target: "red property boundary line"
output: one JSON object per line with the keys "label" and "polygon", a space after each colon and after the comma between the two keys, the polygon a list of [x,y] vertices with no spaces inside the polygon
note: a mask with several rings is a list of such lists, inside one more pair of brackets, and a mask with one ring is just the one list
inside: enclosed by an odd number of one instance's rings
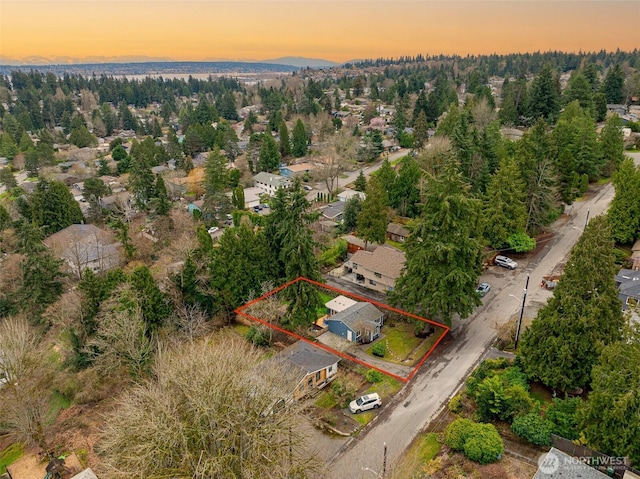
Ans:
{"label": "red property boundary line", "polygon": [[[414,377],[418,370],[427,359],[450,330],[448,326],[436,322],[373,300],[303,277],[299,277],[286,283],[236,309],[234,312],[238,315],[302,341],[309,343],[339,357],[378,371],[402,382],[407,383]],[[445,330],[428,351],[406,377],[400,376],[359,359],[329,347],[318,341],[312,341],[277,325],[273,324],[244,312],[248,308],[269,297],[300,281],[303,281],[321,288],[335,292],[364,302],[368,302],[380,308],[410,317]]]}

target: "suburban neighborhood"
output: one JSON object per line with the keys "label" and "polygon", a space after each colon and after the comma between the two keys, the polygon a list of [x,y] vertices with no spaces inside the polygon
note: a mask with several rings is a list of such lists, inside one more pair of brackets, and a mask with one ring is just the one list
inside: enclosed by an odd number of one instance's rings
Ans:
{"label": "suburban neighborhood", "polygon": [[178,78],[63,75],[18,68],[0,78],[0,478],[216,477],[451,478],[640,477],[640,419],[637,414],[640,368],[640,54],[620,51],[610,53],[546,54],[464,58],[453,56],[371,60],[347,65],[258,74]]}

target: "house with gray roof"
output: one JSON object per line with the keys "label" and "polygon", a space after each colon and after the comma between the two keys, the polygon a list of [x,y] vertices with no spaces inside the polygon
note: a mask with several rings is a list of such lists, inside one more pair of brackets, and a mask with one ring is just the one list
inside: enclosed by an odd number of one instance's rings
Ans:
{"label": "house with gray roof", "polygon": [[[328,327],[329,331],[355,343],[370,343],[379,337],[383,321],[384,313],[372,304],[368,302],[357,302],[335,313],[325,319],[325,323]],[[330,307],[329,303],[326,305],[329,311],[335,311],[335,305]]]}
{"label": "house with gray roof", "polygon": [[63,259],[73,274],[79,277],[85,269],[90,269],[95,273],[101,273],[117,267],[123,262],[122,248],[121,244],[113,239],[111,233],[90,224],[73,224],[45,239],[44,244],[53,251],[55,255]]}
{"label": "house with gray roof", "polygon": [[618,289],[618,296],[622,304],[623,311],[636,308],[640,303],[640,271],[628,269],[622,269],[615,277],[616,284]]}
{"label": "house with gray roof", "polygon": [[267,172],[261,172],[253,177],[254,182],[254,186],[270,196],[274,196],[277,190],[281,188],[289,188],[292,184],[292,180],[289,178]]}
{"label": "house with gray roof", "polygon": [[346,203],[343,201],[339,201],[328,205],[322,210],[322,216],[327,219],[332,221],[339,222],[342,220]]}
{"label": "house with gray roof", "polygon": [[296,401],[324,387],[336,378],[337,371],[340,358],[306,341],[300,340],[286,348],[276,355],[273,360],[284,362],[286,367],[291,378],[291,389],[293,397]]}

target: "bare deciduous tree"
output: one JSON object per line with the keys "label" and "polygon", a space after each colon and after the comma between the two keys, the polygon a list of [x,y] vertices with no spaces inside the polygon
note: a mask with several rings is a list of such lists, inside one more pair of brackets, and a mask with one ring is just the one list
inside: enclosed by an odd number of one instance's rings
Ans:
{"label": "bare deciduous tree", "polygon": [[279,399],[291,396],[290,374],[275,361],[260,362],[262,352],[252,348],[242,339],[232,335],[220,334],[213,340],[181,345],[158,354],[155,371],[155,380],[136,386],[119,399],[117,408],[107,416],[102,437],[98,447],[104,456],[111,477],[188,477],[197,479],[214,477],[271,478],[303,477],[313,465],[312,459],[305,456],[304,437],[299,427],[295,407],[273,408]]}
{"label": "bare deciduous tree", "polygon": [[108,376],[126,369],[133,378],[143,377],[148,370],[152,361],[155,349],[155,342],[151,339],[143,318],[141,307],[129,286],[122,286],[112,297],[103,304],[97,317],[98,329],[95,335],[88,344],[88,350],[95,355],[94,365],[103,374]]}
{"label": "bare deciduous tree", "polygon": [[5,385],[0,390],[0,424],[5,428],[18,440],[31,445],[36,445],[46,452],[50,453],[46,439],[46,419],[49,409],[50,386],[52,378],[49,362],[44,359],[42,351],[39,346],[39,336],[25,317],[6,317],[0,324],[0,376],[4,376]]}

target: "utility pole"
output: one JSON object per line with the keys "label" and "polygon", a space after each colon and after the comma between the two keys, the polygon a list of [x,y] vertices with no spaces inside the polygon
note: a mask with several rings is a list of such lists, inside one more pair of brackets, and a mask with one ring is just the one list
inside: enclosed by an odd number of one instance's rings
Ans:
{"label": "utility pole", "polygon": [[525,287],[523,291],[522,301],[521,308],[518,321],[514,345],[514,351],[517,350],[517,347],[519,339],[523,317],[524,312],[527,293],[528,286],[530,277],[527,275]]}
{"label": "utility pole", "polygon": [[382,479],[386,478],[385,477],[386,471],[387,451],[387,446],[385,441],[383,444],[383,462],[382,475]]}

